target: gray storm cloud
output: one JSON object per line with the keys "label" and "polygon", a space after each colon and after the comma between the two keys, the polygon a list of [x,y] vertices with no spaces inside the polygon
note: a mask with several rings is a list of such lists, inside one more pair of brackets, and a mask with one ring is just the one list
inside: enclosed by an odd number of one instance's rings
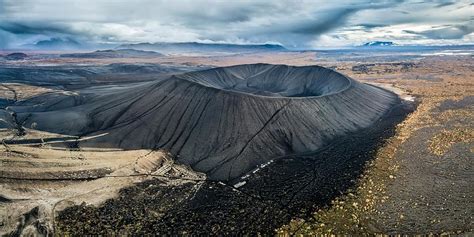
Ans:
{"label": "gray storm cloud", "polygon": [[409,32],[412,33],[417,34],[433,39],[459,39],[474,32],[474,21],[469,21],[469,22],[463,25],[458,25],[446,27],[443,27],[439,29],[428,30],[419,32]]}
{"label": "gray storm cloud", "polygon": [[[92,1],[84,0],[0,0],[0,48],[19,48],[45,40],[60,39],[80,42],[84,45],[142,42],[184,42],[188,41],[228,43],[279,43],[288,47],[303,48],[311,47],[324,39],[330,45],[332,40],[347,40],[340,43],[353,44],[376,39],[382,40],[381,35],[393,40],[407,41],[406,34],[411,35],[412,43],[416,43],[416,39],[445,40],[457,40],[461,43],[470,43],[474,39],[472,27],[467,24],[473,18],[474,6],[468,1],[373,1],[367,0],[345,1],[311,1],[307,0],[285,1],[211,1],[201,0],[163,1],[141,0],[132,2],[99,0]],[[393,29],[404,28],[398,31]]]}

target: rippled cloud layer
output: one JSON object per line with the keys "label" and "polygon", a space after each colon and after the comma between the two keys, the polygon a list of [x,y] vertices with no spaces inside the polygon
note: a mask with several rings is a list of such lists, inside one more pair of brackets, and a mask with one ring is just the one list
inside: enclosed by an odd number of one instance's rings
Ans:
{"label": "rippled cloud layer", "polygon": [[289,0],[285,1],[212,1],[198,0],[166,1],[148,0],[126,1],[92,0],[0,0],[0,47],[4,49],[15,48],[25,48],[39,44],[46,45],[50,44],[68,46],[94,47],[139,42],[203,42],[251,44],[264,43],[278,43],[290,48],[311,48],[349,46],[377,40],[390,41],[400,44],[474,44],[474,4],[470,1],[389,1],[354,0],[350,1]]}

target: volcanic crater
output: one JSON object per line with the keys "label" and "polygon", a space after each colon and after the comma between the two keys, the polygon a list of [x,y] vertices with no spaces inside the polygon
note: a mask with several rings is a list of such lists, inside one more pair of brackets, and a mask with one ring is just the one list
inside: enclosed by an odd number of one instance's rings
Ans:
{"label": "volcanic crater", "polygon": [[50,94],[32,98],[11,107],[16,113],[17,118],[25,127],[32,126],[40,130],[90,138],[78,140],[75,145],[81,147],[105,147],[127,149],[164,149],[170,151],[177,162],[191,166],[194,170],[206,173],[209,179],[227,181],[233,181],[259,166],[272,160],[291,154],[303,154],[316,151],[335,138],[368,127],[377,121],[396,104],[401,102],[394,93],[377,87],[361,83],[332,70],[317,66],[296,66],[261,64],[250,64],[218,68],[173,75],[166,78],[122,88],[108,87],[84,90],[72,95]]}
{"label": "volcanic crater", "polygon": [[207,70],[176,75],[175,78],[182,79],[200,84],[207,87],[233,92],[270,97],[309,97],[322,96],[339,92],[349,87],[351,83],[350,79],[334,71],[321,67],[314,66],[308,67],[293,67],[281,65],[253,64],[255,65],[248,65],[211,69]]}

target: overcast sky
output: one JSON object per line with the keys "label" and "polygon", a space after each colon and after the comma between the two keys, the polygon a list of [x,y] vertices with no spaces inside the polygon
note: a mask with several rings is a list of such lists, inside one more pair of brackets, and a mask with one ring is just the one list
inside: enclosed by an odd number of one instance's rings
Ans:
{"label": "overcast sky", "polygon": [[86,45],[143,42],[187,42],[191,41],[229,43],[278,43],[290,48],[310,48],[348,46],[376,40],[393,41],[399,44],[474,44],[474,4],[472,0],[448,1],[443,0],[435,1],[418,0],[412,1],[384,1],[354,0],[350,1],[338,0],[330,1],[326,0],[250,1],[214,1],[192,0],[187,1],[127,0],[0,0],[0,48],[19,48],[43,40],[56,39],[73,40]]}

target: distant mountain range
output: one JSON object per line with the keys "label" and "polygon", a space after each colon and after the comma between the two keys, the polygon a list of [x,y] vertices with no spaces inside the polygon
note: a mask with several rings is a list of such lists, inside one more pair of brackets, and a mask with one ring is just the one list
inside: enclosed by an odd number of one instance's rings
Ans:
{"label": "distant mountain range", "polygon": [[82,48],[82,45],[77,41],[71,38],[50,38],[52,39],[38,41],[32,45],[28,45],[28,47],[36,49],[47,50],[63,50],[78,49]]}
{"label": "distant mountain range", "polygon": [[392,42],[388,41],[373,41],[365,43],[361,46],[368,47],[373,47],[388,46],[392,46],[397,45]]}
{"label": "distant mountain range", "polygon": [[157,52],[151,51],[147,51],[132,49],[118,49],[116,50],[98,50],[93,52],[85,53],[79,53],[63,54],[59,55],[62,57],[75,58],[136,58],[134,57],[146,58],[159,57],[164,55],[162,54]]}
{"label": "distant mountain range", "polygon": [[149,50],[167,54],[195,54],[218,53],[247,53],[254,52],[277,51],[283,51],[287,49],[282,46],[275,44],[248,44],[244,45],[238,44],[215,44],[207,43],[187,42],[182,43],[148,43],[126,44],[121,45],[116,48],[119,49],[128,49],[145,50]]}

